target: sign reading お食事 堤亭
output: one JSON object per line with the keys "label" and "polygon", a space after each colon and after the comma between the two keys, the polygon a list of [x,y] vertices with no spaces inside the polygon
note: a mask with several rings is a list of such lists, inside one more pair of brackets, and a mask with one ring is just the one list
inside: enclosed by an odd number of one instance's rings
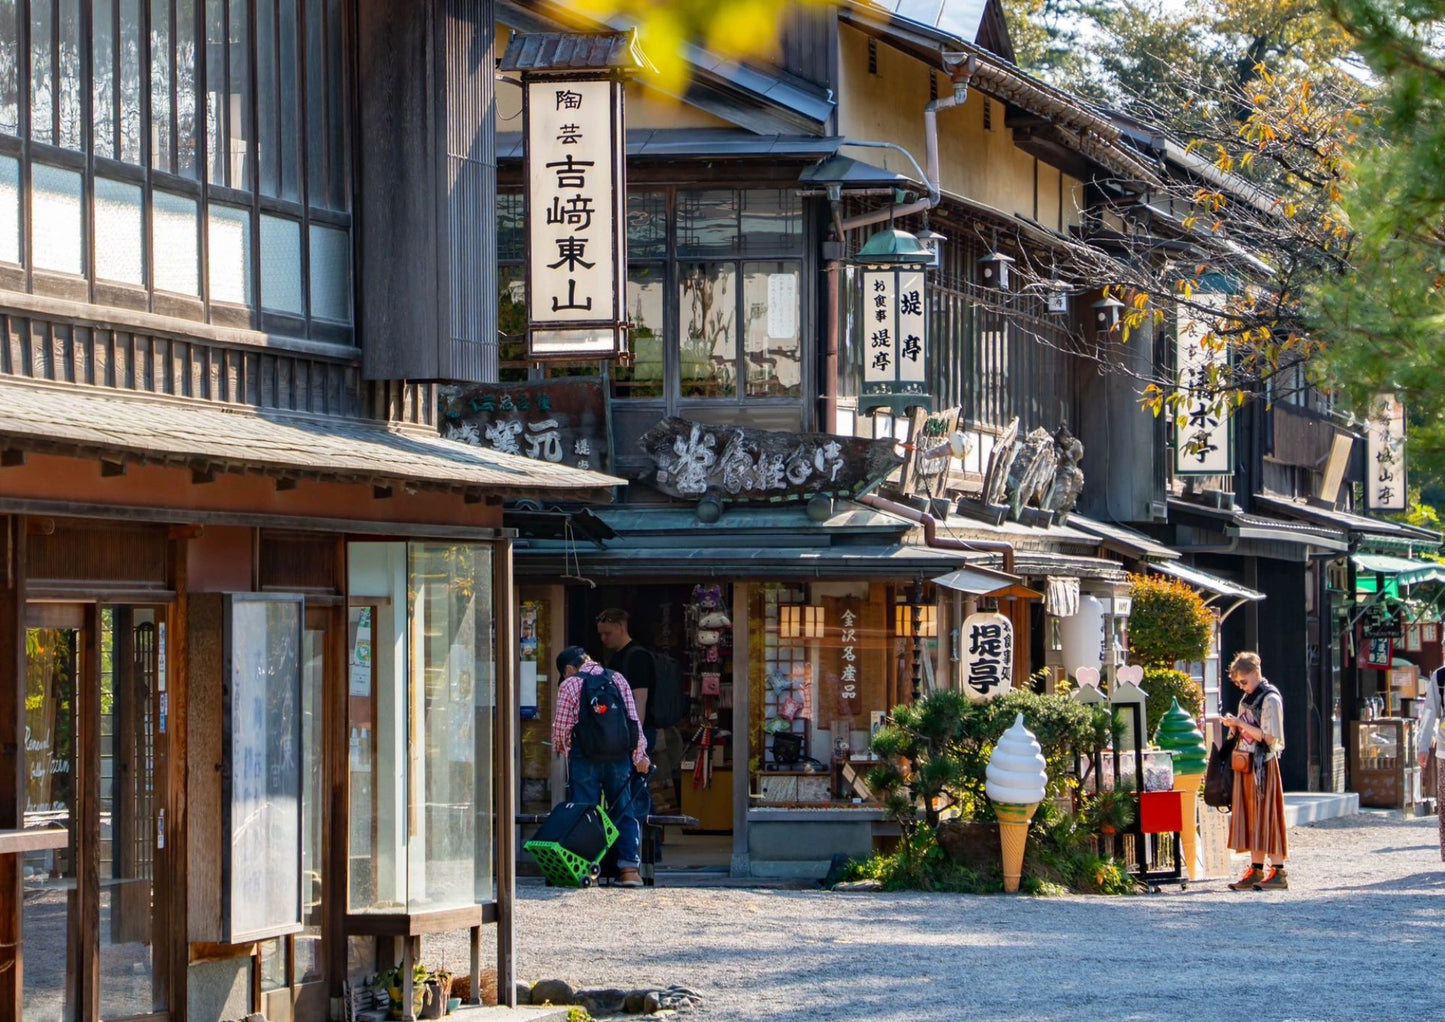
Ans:
{"label": "sign reading \u304a\u98df\u4e8b \u5824\u4ead", "polygon": [[624,308],[626,253],[619,206],[626,193],[622,88],[620,77],[605,71],[600,76],[536,74],[523,77],[526,150],[525,201],[528,212],[528,343],[528,358],[607,358],[625,350]]}

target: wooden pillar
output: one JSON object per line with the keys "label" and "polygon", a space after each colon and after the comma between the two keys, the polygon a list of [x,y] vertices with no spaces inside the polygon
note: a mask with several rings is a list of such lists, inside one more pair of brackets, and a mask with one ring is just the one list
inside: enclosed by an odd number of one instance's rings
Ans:
{"label": "wooden pillar", "polygon": [[75,750],[77,793],[75,809],[76,860],[76,889],[72,892],[70,941],[74,949],[77,969],[77,1019],[85,1020],[100,1019],[100,950],[99,887],[101,730],[100,725],[102,670],[100,608],[96,603],[85,604],[80,662],[74,696],[78,707]]}
{"label": "wooden pillar", "polygon": [[[19,517],[0,518],[0,829],[20,829],[23,822],[25,792],[24,777],[25,612],[24,588],[25,572],[25,520]],[[23,970],[23,949],[21,923],[23,892],[21,856],[0,854],[0,1018],[22,1018]]]}
{"label": "wooden pillar", "polygon": [[733,797],[732,845],[730,874],[735,877],[745,877],[751,874],[750,850],[748,840],[748,814],[750,786],[749,762],[753,754],[751,746],[751,671],[750,610],[751,588],[747,583],[739,582],[733,585],[732,619],[733,623],[733,717],[732,721]]}
{"label": "wooden pillar", "polygon": [[157,851],[157,875],[166,878],[163,888],[153,893],[161,912],[166,956],[167,1003],[173,1022],[186,1022],[188,1009],[189,945],[189,838],[187,807],[188,705],[190,662],[188,573],[189,532],[175,532],[169,544],[169,579],[175,598],[166,616],[166,640],[157,647],[165,650],[166,671],[157,673],[158,683],[165,682],[160,697],[164,713],[157,716],[158,762],[164,772],[161,800],[165,846]]}
{"label": "wooden pillar", "polygon": [[515,939],[515,888],[517,845],[516,749],[520,706],[515,674],[517,659],[517,630],[515,626],[512,547],[510,541],[502,541],[493,547],[493,601],[496,624],[496,708],[493,788],[496,808],[496,832],[494,837],[497,899],[497,977],[498,1003],[516,1008]]}
{"label": "wooden pillar", "polygon": [[323,953],[330,992],[337,993],[347,975],[347,948],[346,917],[349,895],[347,878],[350,830],[349,767],[349,660],[350,626],[348,549],[345,537],[337,537],[337,591],[344,595],[340,606],[333,608],[325,655],[326,668],[323,695],[323,775],[327,787],[325,812],[328,823],[322,834],[323,889]]}

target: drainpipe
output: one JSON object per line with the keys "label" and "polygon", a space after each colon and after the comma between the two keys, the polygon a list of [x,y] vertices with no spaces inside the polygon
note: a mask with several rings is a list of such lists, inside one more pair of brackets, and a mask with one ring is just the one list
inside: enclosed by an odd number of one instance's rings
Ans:
{"label": "drainpipe", "polygon": [[[951,94],[932,101],[925,106],[924,115],[928,197],[911,203],[890,206],[886,209],[863,214],[843,220],[840,225],[845,231],[882,222],[931,209],[937,206],[941,200],[940,166],[937,123],[937,111],[963,105],[967,98],[969,83],[977,65],[975,57],[969,56],[952,73],[953,90]],[[850,142],[849,145],[898,148],[890,143]]]}
{"label": "drainpipe", "polygon": [[997,552],[1003,555],[1003,571],[1013,575],[1015,548],[1011,542],[1000,540],[962,540],[951,537],[941,537],[937,535],[937,518],[904,504],[870,493],[854,498],[860,503],[904,518],[922,526],[926,545],[938,549],[978,552]]}
{"label": "drainpipe", "polygon": [[[929,193],[927,198],[846,219],[840,219],[841,190],[835,185],[829,187],[828,194],[839,247],[845,243],[846,231],[935,208],[941,200],[940,168],[937,128],[937,111],[963,105],[967,98],[969,82],[977,65],[976,56],[967,56],[952,72],[953,89],[951,95],[931,101],[924,109],[925,138],[927,171],[923,172]],[[824,410],[824,432],[837,433],[838,373],[838,357],[841,327],[840,293],[841,259],[829,259],[824,266],[828,282],[825,365],[822,401]],[[895,149],[903,153],[918,171],[917,161],[904,148],[894,143],[860,141],[846,143],[857,146]],[[1011,564],[1012,546],[1006,556]]]}

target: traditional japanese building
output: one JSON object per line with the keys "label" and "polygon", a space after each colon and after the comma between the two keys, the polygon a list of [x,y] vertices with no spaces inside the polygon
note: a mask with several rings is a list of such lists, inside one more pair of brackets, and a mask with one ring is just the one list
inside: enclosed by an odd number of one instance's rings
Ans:
{"label": "traditional japanese building", "polygon": [[[494,373],[491,3],[41,0],[0,6],[0,1017],[34,1019],[326,1019],[352,981],[399,961],[407,997],[418,960],[471,977],[471,998],[482,993],[477,966],[496,960],[510,994],[515,635],[510,533],[501,521],[503,500],[606,500],[619,479],[438,438],[436,381],[481,381]],[[420,946],[448,932],[460,935],[449,962]]]}

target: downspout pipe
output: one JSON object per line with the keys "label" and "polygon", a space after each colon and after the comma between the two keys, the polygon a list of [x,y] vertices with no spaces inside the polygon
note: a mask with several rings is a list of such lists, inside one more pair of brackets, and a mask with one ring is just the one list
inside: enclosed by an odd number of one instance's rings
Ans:
{"label": "downspout pipe", "polygon": [[[890,206],[884,210],[870,212],[842,220],[840,226],[846,231],[929,210],[937,206],[941,200],[941,183],[937,120],[938,111],[963,105],[966,100],[976,58],[970,57],[952,75],[953,88],[950,95],[940,97],[928,103],[924,110],[927,197],[911,203]],[[850,142],[846,144],[888,148],[900,148],[890,143]]]}
{"label": "downspout pipe", "polygon": [[885,498],[869,492],[855,498],[859,503],[906,519],[922,526],[926,545],[938,549],[972,552],[1001,553],[1003,557],[1003,571],[1009,574],[1015,574],[1015,548],[1012,542],[1001,540],[962,540],[951,537],[937,536],[938,521],[933,516],[902,503]]}

